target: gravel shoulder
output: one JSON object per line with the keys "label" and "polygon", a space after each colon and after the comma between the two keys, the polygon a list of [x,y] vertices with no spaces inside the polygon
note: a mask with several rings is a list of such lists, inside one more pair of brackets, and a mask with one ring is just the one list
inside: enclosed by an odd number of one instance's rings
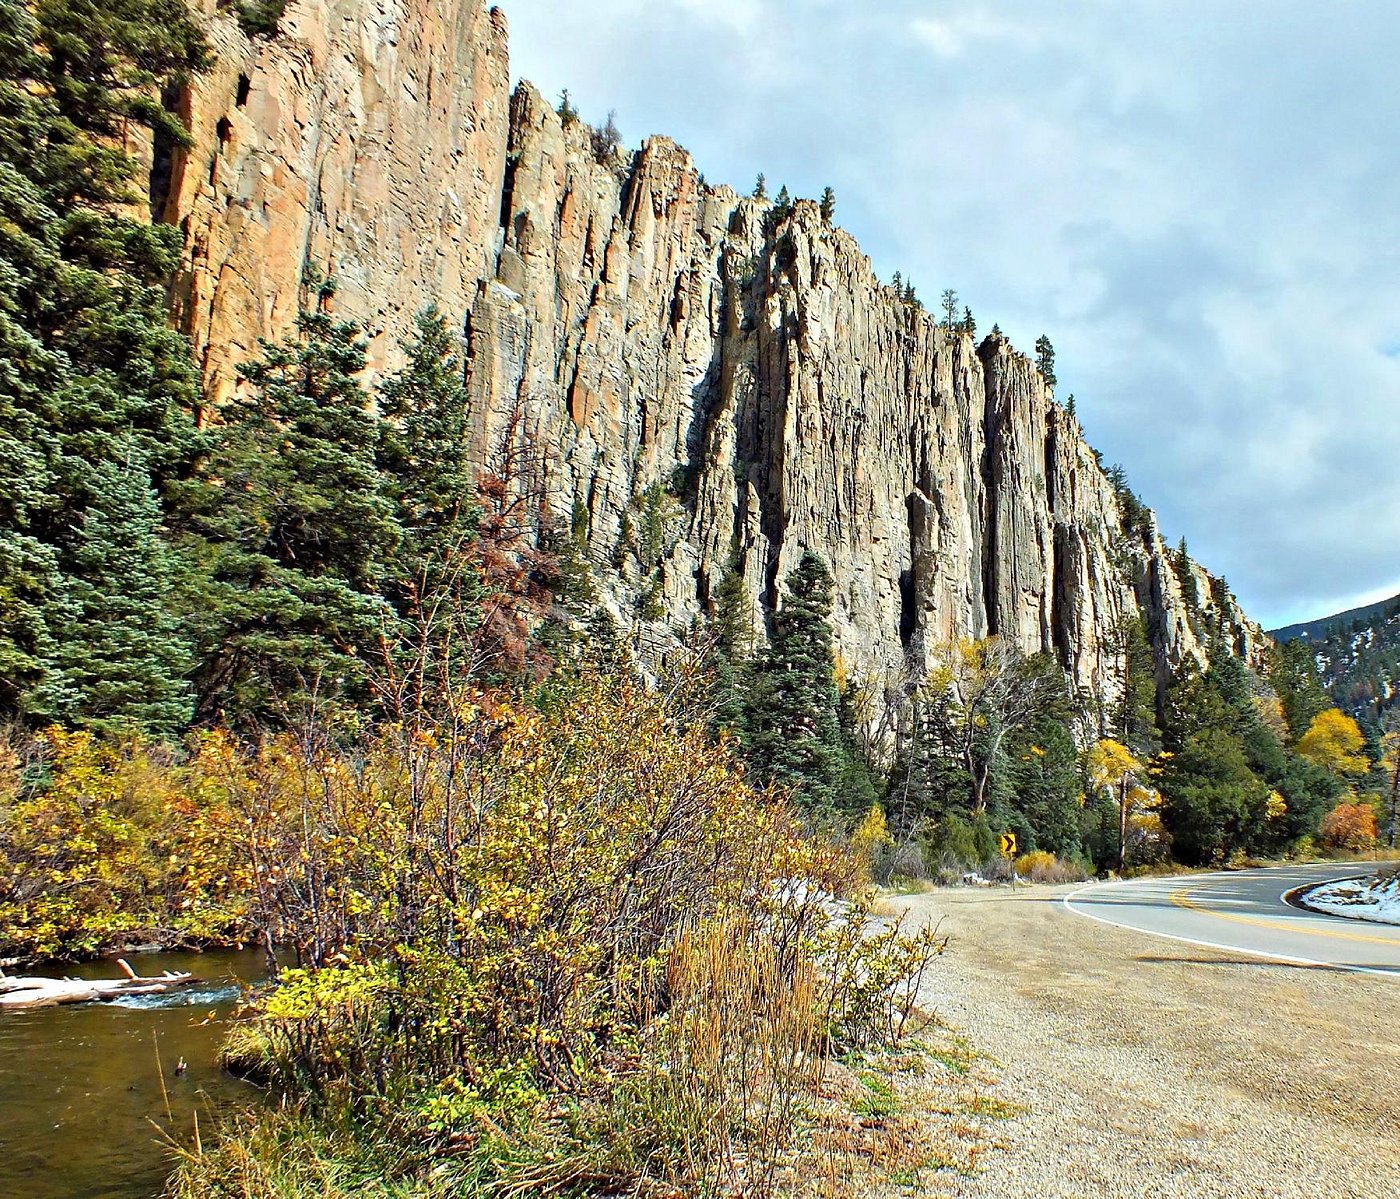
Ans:
{"label": "gravel shoulder", "polygon": [[948,950],[929,975],[923,1000],[940,1018],[959,1028],[1000,1065],[995,1097],[1028,1111],[987,1131],[998,1147],[969,1178],[943,1172],[925,1180],[924,1195],[971,1199],[1006,1196],[1046,1199],[1214,1199],[1369,1199],[1400,1194],[1400,985],[1391,979],[1273,963],[1104,926],[1068,913],[1058,901],[1073,887],[1026,887],[1018,889],[936,891],[892,900],[914,921],[936,923],[951,938]]}

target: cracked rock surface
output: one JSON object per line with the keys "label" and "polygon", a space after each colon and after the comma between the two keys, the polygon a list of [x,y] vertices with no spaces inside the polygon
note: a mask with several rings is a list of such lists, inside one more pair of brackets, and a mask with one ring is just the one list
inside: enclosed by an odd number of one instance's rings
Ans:
{"label": "cracked rock surface", "polygon": [[[1048,391],[1033,363],[999,336],[981,340],[949,330],[878,281],[855,240],[802,199],[788,212],[703,179],[686,150],[658,135],[634,152],[596,147],[586,124],[568,125],[529,83],[511,89],[505,15],[471,0],[290,0],[276,37],[250,40],[211,2],[207,17],[219,62],[180,98],[195,144],[152,162],[153,215],[184,228],[186,265],[172,298],[175,318],[194,340],[214,410],[236,388],[236,364],[291,328],[306,267],[335,276],[340,310],[366,326],[373,373],[393,369],[414,312],[433,300],[462,328],[480,459],[523,432],[548,449],[540,484],[558,518],[585,517],[589,552],[606,601],[655,668],[711,601],[726,569],[741,570],[759,616],[776,602],[779,582],[807,546],[825,556],[836,578],[834,636],[846,673],[881,688],[951,638],[996,633],[1057,657],[1078,685],[1110,706],[1120,689],[1123,620],[1140,605],[1162,668],[1203,654],[1215,629],[1257,664],[1266,640],[1220,585],[1194,564],[1178,577],[1151,515],[1130,535],[1122,532],[1114,492],[1076,422]],[[672,490],[679,511],[658,563],[628,555],[624,528],[650,485]],[[662,598],[663,619],[642,623],[637,600],[647,590]]]}

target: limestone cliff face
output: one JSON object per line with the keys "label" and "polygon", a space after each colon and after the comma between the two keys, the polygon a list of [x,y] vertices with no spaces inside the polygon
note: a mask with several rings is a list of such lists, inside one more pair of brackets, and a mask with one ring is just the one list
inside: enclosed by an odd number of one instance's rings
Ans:
{"label": "limestone cliff face", "polygon": [[[210,16],[220,66],[184,98],[196,146],[176,159],[162,216],[185,227],[188,264],[173,309],[201,355],[215,404],[235,385],[234,364],[293,321],[303,267],[314,264],[340,280],[339,307],[367,324],[375,368],[388,369],[413,313],[431,299],[462,323],[481,456],[523,428],[549,449],[543,484],[555,513],[586,515],[589,551],[608,603],[654,661],[705,611],[726,568],[740,568],[762,612],[805,546],[822,553],[836,577],[835,638],[850,673],[878,682],[922,662],[949,637],[997,633],[1058,657],[1077,683],[1110,702],[1119,688],[1121,620],[1141,605],[1163,664],[1202,654],[1208,631],[1223,624],[1237,651],[1256,661],[1266,641],[1200,573],[1197,604],[1188,603],[1155,529],[1129,539],[1120,531],[1114,493],[1074,420],[1051,397],[1033,363],[998,337],[981,342],[946,330],[879,282],[855,241],[804,200],[780,218],[768,203],[705,184],[685,150],[658,136],[634,153],[596,151],[586,125],[568,126],[529,84],[510,94],[503,16],[468,0],[292,0],[276,38],[249,42],[226,17]],[[664,504],[659,560],[644,560],[635,531],[645,506]],[[660,621],[638,618],[638,597],[649,589],[663,601]]]}

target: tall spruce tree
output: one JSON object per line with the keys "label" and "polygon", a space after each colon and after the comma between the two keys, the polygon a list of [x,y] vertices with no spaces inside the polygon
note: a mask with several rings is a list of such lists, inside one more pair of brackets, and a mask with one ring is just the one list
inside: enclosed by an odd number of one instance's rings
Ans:
{"label": "tall spruce tree", "polygon": [[398,550],[399,530],[375,460],[381,432],[357,377],[365,366],[365,344],[355,323],[336,319],[331,310],[333,283],[313,282],[314,305],[299,314],[296,336],[284,344],[263,343],[263,358],[240,368],[247,388],[226,408],[206,471],[213,490],[196,525],[205,538],[209,579],[191,607],[203,654],[199,685],[200,714],[258,717],[281,713],[289,701],[356,699],[363,690],[362,656],[374,648],[389,616],[380,593],[387,564]]}
{"label": "tall spruce tree", "polygon": [[1124,682],[1123,693],[1116,712],[1111,715],[1114,735],[1137,756],[1151,755],[1160,748],[1161,739],[1157,723],[1158,686],[1154,653],[1147,636],[1145,619],[1141,611],[1133,611],[1121,622],[1120,633],[1124,659]]}
{"label": "tall spruce tree", "polygon": [[[180,231],[136,219],[135,164],[125,151],[133,129],[143,127],[166,146],[189,140],[177,118],[153,99],[209,61],[202,35],[180,0],[50,0],[40,5],[0,4],[0,498],[0,705],[46,720],[109,708],[122,687],[90,703],[68,692],[79,678],[63,661],[62,637],[74,632],[73,614],[92,603],[114,563],[93,541],[109,535],[112,517],[135,510],[112,495],[112,470],[142,471],[130,495],[152,488],[164,503],[194,458],[195,375],[184,341],[166,325],[164,289],[179,255]],[[133,576],[161,577],[168,567],[161,538],[141,536],[123,550]],[[124,651],[120,632],[104,645],[102,628],[85,628],[87,646],[101,662],[114,663]],[[142,620],[150,629],[168,628],[164,594],[147,589]],[[143,719],[140,706],[112,718]],[[144,563],[130,560],[138,552],[154,555]]]}
{"label": "tall spruce tree", "polygon": [[166,734],[179,733],[193,716],[189,682],[190,648],[166,604],[176,567],[162,534],[160,506],[142,463],[133,456],[129,463],[99,465],[77,545],[71,556],[76,569],[70,585],[66,618],[56,630],[55,668],[38,697],[37,708],[70,724],[105,730],[138,727]]}
{"label": "tall spruce tree", "polygon": [[378,676],[384,697],[400,720],[440,700],[472,670],[472,632],[478,627],[481,584],[472,553],[478,522],[474,474],[469,456],[469,401],[457,339],[444,314],[432,304],[415,319],[415,337],[403,344],[407,362],[379,391],[380,429],[379,466],[401,535],[397,548],[386,557],[385,594],[399,618],[399,636],[388,643],[390,654]]}
{"label": "tall spruce tree", "polygon": [[1026,662],[1026,674],[1041,681],[1042,694],[1035,714],[1007,740],[1003,795],[999,801],[1001,820],[992,819],[995,826],[1017,831],[1022,849],[1045,849],[1065,857],[1083,853],[1083,838],[1079,754],[1072,731],[1082,714],[1070,690],[1065,673],[1048,654],[1037,654]]}
{"label": "tall spruce tree", "polygon": [[755,654],[753,603],[745,586],[742,572],[732,564],[725,572],[716,588],[710,657],[713,722],[716,731],[724,730],[736,735],[743,745],[749,738],[748,719]]}
{"label": "tall spruce tree", "polygon": [[1302,737],[1316,717],[1333,705],[1321,684],[1313,647],[1307,638],[1299,638],[1275,644],[1269,652],[1268,678],[1278,696],[1291,739],[1295,742]]}
{"label": "tall spruce tree", "polygon": [[837,806],[839,780],[843,765],[830,619],[833,579],[822,558],[807,549],[786,581],[783,603],[773,618],[771,641],[756,677],[749,718],[751,756],[765,777],[794,788],[806,808],[830,814]]}

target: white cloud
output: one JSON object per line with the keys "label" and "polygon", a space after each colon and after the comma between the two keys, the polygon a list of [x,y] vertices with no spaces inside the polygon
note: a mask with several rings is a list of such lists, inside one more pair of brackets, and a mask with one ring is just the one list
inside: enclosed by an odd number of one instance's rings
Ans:
{"label": "white cloud", "polygon": [[940,58],[950,59],[962,56],[977,43],[998,42],[1009,43],[1022,48],[1034,48],[1040,41],[1029,26],[996,17],[983,10],[973,9],[942,17],[928,16],[915,17],[909,23],[909,31]]}
{"label": "white cloud", "polygon": [[550,95],[567,85],[588,117],[616,108],[628,140],[664,131],[688,146],[709,178],[748,187],[757,171],[805,196],[835,187],[839,220],[858,237],[884,276],[901,269],[928,298],[953,285],[987,328],[994,320],[1026,347],[1043,331],[1056,343],[1062,392],[1073,392],[1090,436],[1201,559],[1227,576],[1248,607],[1271,624],[1314,615],[1400,582],[1400,160],[1392,153],[1400,106],[1392,65],[1400,58],[1400,5],[1373,0],[1328,9],[1300,0],[1276,0],[1187,12],[1175,1],[987,0],[958,10],[944,0],[570,0],[501,0],[511,20],[514,63]]}

